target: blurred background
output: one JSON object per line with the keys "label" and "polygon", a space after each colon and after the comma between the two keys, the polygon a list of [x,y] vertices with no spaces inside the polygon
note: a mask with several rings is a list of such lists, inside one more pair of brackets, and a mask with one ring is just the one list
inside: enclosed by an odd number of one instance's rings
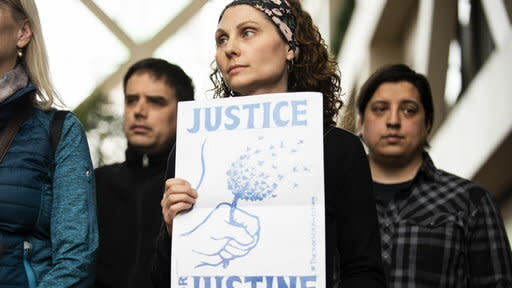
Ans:
{"label": "blurred background", "polygon": [[[311,14],[340,66],[342,76],[344,107],[337,124],[355,132],[354,98],[362,84],[373,71],[384,64],[402,62],[427,76],[431,84],[435,105],[435,122],[430,141],[432,158],[439,168],[480,183],[491,193],[502,213],[510,240],[512,237],[512,110],[512,26],[512,0],[303,0],[303,4]],[[214,56],[214,33],[220,12],[230,0],[53,0],[36,0],[39,10],[49,55],[53,81],[67,105],[81,120],[87,131],[93,160],[96,166],[124,160],[126,143],[121,130],[123,103],[121,80],[128,67],[136,61],[146,57],[163,58],[182,67],[193,79],[196,89],[195,99],[210,99],[212,86],[209,80],[210,66]]]}

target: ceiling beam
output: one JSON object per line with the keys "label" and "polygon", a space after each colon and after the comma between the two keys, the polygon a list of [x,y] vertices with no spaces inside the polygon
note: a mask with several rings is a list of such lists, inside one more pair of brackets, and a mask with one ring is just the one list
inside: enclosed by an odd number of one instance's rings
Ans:
{"label": "ceiling beam", "polygon": [[118,85],[121,81],[126,71],[132,64],[141,59],[146,57],[150,57],[164,42],[170,38],[198,12],[209,0],[191,0],[189,4],[176,16],[172,19],[158,32],[153,37],[142,43],[136,43],[99,7],[91,0],[81,0],[82,3],[128,48],[130,54],[127,60],[120,65],[116,71],[102,81],[97,87],[103,91],[107,92],[106,94]]}
{"label": "ceiling beam", "polygon": [[132,47],[137,44],[121,29],[117,23],[110,18],[104,11],[91,0],[81,0],[82,3],[102,22],[104,26],[105,26],[128,48]]}

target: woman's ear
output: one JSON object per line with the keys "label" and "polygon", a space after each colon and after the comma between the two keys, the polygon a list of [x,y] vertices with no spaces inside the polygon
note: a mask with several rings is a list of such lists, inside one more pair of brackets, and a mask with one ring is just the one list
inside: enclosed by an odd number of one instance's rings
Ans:
{"label": "woman's ear", "polygon": [[286,57],[287,62],[288,61],[293,61],[295,58],[296,54],[294,50],[292,49],[288,49]]}
{"label": "woman's ear", "polygon": [[24,48],[31,41],[32,37],[32,30],[30,24],[28,20],[23,20],[23,22],[18,32],[17,45],[18,48]]}

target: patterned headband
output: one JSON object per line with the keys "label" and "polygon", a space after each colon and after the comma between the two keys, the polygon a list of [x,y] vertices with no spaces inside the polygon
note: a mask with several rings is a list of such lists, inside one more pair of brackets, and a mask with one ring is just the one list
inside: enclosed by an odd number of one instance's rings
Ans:
{"label": "patterned headband", "polygon": [[297,55],[298,51],[298,45],[295,39],[296,20],[294,15],[292,13],[289,4],[286,0],[235,0],[227,5],[222,12],[219,18],[219,23],[226,9],[235,6],[245,4],[253,7],[261,11],[270,18],[272,22],[279,30],[290,47]]}

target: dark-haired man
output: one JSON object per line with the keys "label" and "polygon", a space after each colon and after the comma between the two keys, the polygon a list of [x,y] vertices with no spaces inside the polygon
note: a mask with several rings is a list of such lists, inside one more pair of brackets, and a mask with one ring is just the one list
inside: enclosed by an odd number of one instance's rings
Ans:
{"label": "dark-haired man", "polygon": [[98,168],[95,172],[96,178],[100,241],[97,262],[95,287],[151,287],[150,273],[150,261],[154,248],[154,243],[161,224],[161,211],[160,202],[163,192],[167,156],[175,141],[177,109],[177,101],[193,100],[194,90],[191,80],[180,67],[160,59],[149,58],[140,61],[131,66],[124,77],[123,84],[125,101],[123,130],[128,142],[125,162]]}
{"label": "dark-haired man", "polygon": [[362,139],[368,147],[370,166],[374,183],[382,242],[382,259],[386,269],[389,287],[512,287],[512,258],[509,244],[502,220],[489,194],[475,183],[437,169],[425,150],[428,146],[427,139],[433,123],[434,111],[430,86],[426,78],[403,64],[381,67],[364,83],[358,98],[359,125]]}

